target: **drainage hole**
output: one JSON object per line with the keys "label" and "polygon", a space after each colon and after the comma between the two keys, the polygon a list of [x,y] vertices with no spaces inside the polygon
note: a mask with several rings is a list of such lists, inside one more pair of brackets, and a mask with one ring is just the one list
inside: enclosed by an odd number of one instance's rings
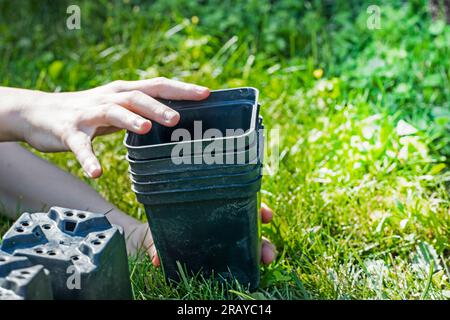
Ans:
{"label": "drainage hole", "polygon": [[5,262],[6,260],[6,258],[0,257],[0,262]]}
{"label": "drainage hole", "polygon": [[50,251],[49,250],[48,255],[53,256],[57,254],[53,251]]}
{"label": "drainage hole", "polygon": [[24,275],[28,275],[31,273],[27,271],[21,271],[21,274]]}
{"label": "drainage hole", "polygon": [[101,243],[101,242],[97,240],[93,240],[95,241],[92,241],[92,244],[96,245],[100,245]]}
{"label": "drainage hole", "polygon": [[17,279],[22,279],[20,280],[27,279],[25,277],[18,275],[20,276],[16,276]]}
{"label": "drainage hole", "polygon": [[70,212],[65,212],[65,215],[69,217],[73,216],[73,213],[69,211]]}
{"label": "drainage hole", "polygon": [[107,237],[103,234],[99,234],[96,236],[100,239],[104,239]]}
{"label": "drainage hole", "polygon": [[19,227],[15,229],[17,233],[18,232],[20,233],[24,232],[24,229],[20,227]]}
{"label": "drainage hole", "polygon": [[43,250],[39,248],[34,250],[36,251],[35,252],[39,254],[42,254],[43,252]]}
{"label": "drainage hole", "polygon": [[76,227],[76,223],[72,221],[66,221],[65,224],[65,230],[69,232],[73,232],[74,231]]}
{"label": "drainage hole", "polygon": [[25,227],[29,226],[29,222],[27,221],[23,221],[22,223],[21,221],[21,225]]}
{"label": "drainage hole", "polygon": [[42,227],[46,230],[47,230],[51,229],[51,225],[47,224],[44,224]]}
{"label": "drainage hole", "polygon": [[79,260],[79,256],[75,255],[76,256],[72,256],[71,259],[72,260],[74,261],[78,261]]}
{"label": "drainage hole", "polygon": [[77,214],[78,218],[82,219],[86,218],[86,215],[84,214],[78,214],[78,216]]}

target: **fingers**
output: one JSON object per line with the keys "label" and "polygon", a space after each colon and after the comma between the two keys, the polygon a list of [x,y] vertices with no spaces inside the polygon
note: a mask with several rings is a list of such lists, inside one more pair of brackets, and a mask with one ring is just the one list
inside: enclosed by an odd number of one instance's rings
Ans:
{"label": "fingers", "polygon": [[261,204],[261,208],[260,210],[262,223],[268,224],[267,223],[271,222],[271,221],[273,217],[273,211],[264,203]]}
{"label": "fingers", "polygon": [[276,256],[276,250],[275,246],[266,238],[264,237],[262,238],[261,251],[261,262],[266,265],[271,263],[275,260]]}
{"label": "fingers", "polygon": [[96,126],[101,126],[108,127],[112,126],[117,128],[124,129],[134,132],[138,134],[144,134],[150,131],[152,125],[150,121],[120,106],[115,104],[111,104],[99,109],[96,111],[88,115],[87,116],[92,123],[93,121]]}
{"label": "fingers", "polygon": [[92,149],[91,139],[88,135],[81,131],[77,131],[71,134],[68,134],[64,141],[66,145],[75,155],[77,159],[88,176],[92,178],[97,178],[102,174],[102,170],[100,164],[97,159]]}
{"label": "fingers", "polygon": [[[159,267],[160,266],[160,262],[159,257],[157,254],[156,249],[153,251],[155,252],[151,254],[150,257],[154,257],[152,259],[152,263],[155,267]],[[152,247],[155,248],[154,246]]]}
{"label": "fingers", "polygon": [[152,263],[155,267],[159,267],[160,265],[159,257],[158,257],[155,245],[150,232],[150,230],[147,226],[147,232],[145,238],[146,239],[150,238],[149,239],[149,243],[145,248],[148,255],[152,261]]}
{"label": "fingers", "polygon": [[160,262],[159,257],[157,253],[157,251],[153,241],[152,241],[150,246],[147,249],[147,253],[151,260],[152,260],[152,264],[156,267],[158,267],[160,266]]}
{"label": "fingers", "polygon": [[141,244],[152,261],[152,263],[155,267],[159,267],[160,266],[160,262],[159,257],[156,250],[149,226],[146,224],[142,226],[144,226],[144,233],[145,234],[141,235],[142,240]]}
{"label": "fingers", "polygon": [[202,100],[208,97],[210,93],[209,89],[205,87],[193,84],[173,80],[161,77],[151,79],[134,81],[125,81],[121,80],[111,83],[114,91],[120,92],[137,90],[156,98],[179,100]]}
{"label": "fingers", "polygon": [[177,124],[180,118],[179,113],[170,108],[149,96],[139,91],[134,90],[115,94],[112,98],[113,102],[122,106],[128,109],[133,112],[155,121],[163,125],[168,126],[173,126]]}
{"label": "fingers", "polygon": [[180,117],[179,113],[151,97],[178,100],[201,100],[207,98],[210,93],[208,88],[196,85],[168,79],[162,77],[147,80],[129,81],[118,80],[108,85],[117,93],[113,95],[112,102],[122,106],[137,114],[166,126],[175,126],[179,121]]}
{"label": "fingers", "polygon": [[[264,264],[269,264],[273,262],[276,257],[276,249],[274,245],[266,238],[262,236],[261,249],[261,262]],[[261,204],[261,208],[260,210],[262,223],[270,223],[273,217],[273,211],[264,203]]]}

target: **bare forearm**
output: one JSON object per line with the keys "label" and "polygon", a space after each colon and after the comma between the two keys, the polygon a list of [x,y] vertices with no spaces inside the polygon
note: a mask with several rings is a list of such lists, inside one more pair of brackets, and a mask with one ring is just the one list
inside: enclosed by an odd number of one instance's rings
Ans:
{"label": "bare forearm", "polygon": [[[2,142],[0,146],[0,214],[5,214],[15,220],[21,212],[37,212],[52,206],[58,206],[101,213],[108,212],[107,217],[111,223],[122,226],[125,232],[129,252],[135,252],[145,239],[146,225],[127,215],[101,197],[97,192],[84,182],[44,160],[36,156],[16,143]],[[146,243],[151,243],[148,239]]]}
{"label": "bare forearm", "polygon": [[15,143],[0,143],[0,196],[6,197],[0,200],[8,216],[13,217],[21,212],[15,212],[20,205],[20,210],[38,211],[45,207],[56,205],[65,207],[102,213],[110,211],[106,217],[113,223],[125,226],[138,225],[138,221],[124,214],[113,205],[105,200],[88,185],[73,176],[42,159]]}

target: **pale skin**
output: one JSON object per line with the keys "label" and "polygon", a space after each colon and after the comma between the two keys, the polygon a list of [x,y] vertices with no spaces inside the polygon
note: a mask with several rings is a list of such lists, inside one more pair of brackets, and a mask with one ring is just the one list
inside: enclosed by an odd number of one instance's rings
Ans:
{"label": "pale skin", "polygon": [[[156,266],[160,264],[148,225],[129,216],[104,199],[91,187],[79,179],[31,153],[15,142],[25,142],[40,151],[45,152],[72,151],[88,177],[97,178],[102,175],[102,167],[92,148],[92,140],[97,136],[125,129],[141,134],[149,132],[154,121],[166,126],[175,126],[181,117],[176,111],[158,102],[155,98],[179,100],[202,100],[209,96],[209,89],[201,86],[162,78],[153,79],[134,81],[116,81],[88,90],[76,92],[52,93],[24,89],[0,87],[0,198],[1,210],[13,219],[21,211],[37,211],[52,205],[98,212],[109,212],[107,216],[111,223],[117,224],[123,227],[127,241],[127,249],[130,254],[135,254],[142,249],[147,252]],[[264,237],[261,248],[261,262],[268,265],[275,259],[276,251],[274,246]],[[261,221],[268,224],[273,218],[273,211],[264,204],[261,208]]]}

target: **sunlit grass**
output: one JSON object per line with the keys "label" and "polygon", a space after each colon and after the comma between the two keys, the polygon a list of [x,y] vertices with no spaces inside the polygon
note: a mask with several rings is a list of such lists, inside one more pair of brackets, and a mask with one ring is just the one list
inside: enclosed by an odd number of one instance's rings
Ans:
{"label": "sunlit grass", "polygon": [[[426,15],[425,1],[420,10],[398,4],[383,7],[385,29],[369,34],[365,29],[364,10],[354,19],[344,19],[346,10],[337,11],[333,17],[338,27],[322,34],[320,28],[304,23],[302,33],[285,34],[277,29],[273,43],[267,40],[271,35],[266,25],[260,40],[237,22],[234,30],[217,24],[222,33],[211,27],[218,9],[202,8],[198,18],[170,7],[170,18],[153,17],[154,8],[165,7],[162,0],[152,9],[145,5],[133,10],[133,3],[115,10],[107,5],[101,23],[86,19],[87,26],[80,34],[59,32],[57,38],[48,40],[54,47],[49,48],[39,42],[45,38],[45,29],[31,28],[30,34],[38,44],[38,49],[29,52],[24,41],[12,54],[13,39],[0,47],[0,57],[9,63],[0,67],[3,84],[18,85],[26,77],[25,86],[48,90],[71,90],[85,88],[119,78],[130,79],[165,76],[203,84],[214,89],[249,85],[261,90],[261,111],[267,129],[278,128],[281,134],[279,171],[263,178],[262,197],[276,212],[274,223],[263,227],[263,233],[275,243],[280,254],[272,265],[262,268],[261,289],[252,294],[237,284],[225,286],[203,279],[186,279],[177,286],[166,284],[160,270],[154,268],[147,259],[130,259],[134,296],[138,299],[242,299],[435,299],[450,298],[449,247],[450,232],[448,151],[449,147],[449,71],[448,50],[450,27],[435,26]],[[145,214],[131,190],[127,175],[126,151],[122,144],[123,132],[95,140],[95,148],[105,169],[104,177],[96,181],[87,181],[72,154],[42,155],[94,186],[100,193],[127,213],[145,221]],[[320,9],[312,8],[306,15],[308,20],[322,24]],[[279,44],[277,40],[298,43],[295,48]],[[2,27],[11,33],[15,26]],[[86,9],[90,18],[95,12]]]}

